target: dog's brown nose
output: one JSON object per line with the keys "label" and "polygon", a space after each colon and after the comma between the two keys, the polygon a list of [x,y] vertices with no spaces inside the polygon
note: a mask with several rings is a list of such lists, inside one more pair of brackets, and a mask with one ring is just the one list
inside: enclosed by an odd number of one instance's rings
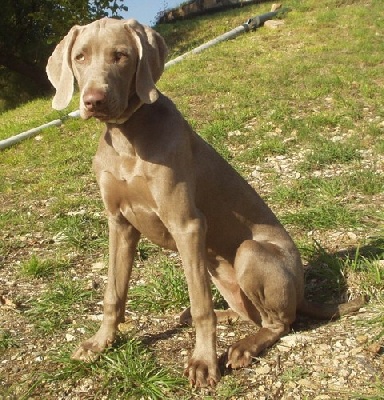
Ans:
{"label": "dog's brown nose", "polygon": [[106,95],[104,91],[96,89],[89,89],[83,96],[83,102],[85,106],[88,111],[94,111],[101,108],[105,102],[106,98]]}

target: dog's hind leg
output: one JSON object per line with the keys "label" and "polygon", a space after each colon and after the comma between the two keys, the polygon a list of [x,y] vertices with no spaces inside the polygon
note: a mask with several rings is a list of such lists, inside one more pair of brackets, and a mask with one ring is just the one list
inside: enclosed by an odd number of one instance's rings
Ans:
{"label": "dog's hind leg", "polygon": [[[259,325],[261,324],[261,319],[260,315],[255,307],[249,299],[245,295],[237,281],[236,274],[233,266],[227,261],[223,259],[219,259],[209,265],[209,270],[211,279],[227,303],[230,308],[223,310],[220,309],[215,311],[217,322],[226,322],[238,320],[240,318],[247,321],[251,321]],[[192,325],[192,318],[190,310],[190,306],[180,314],[180,323],[183,325]]]}
{"label": "dog's hind leg", "polygon": [[253,358],[266,348],[274,344],[280,337],[289,332],[290,326],[295,319],[296,315],[297,302],[301,295],[301,286],[297,283],[298,279],[296,275],[298,268],[288,264],[297,262],[295,253],[292,258],[284,254],[278,246],[268,241],[247,240],[241,244],[237,252],[234,265],[237,281],[243,292],[257,310],[261,318],[261,330],[233,344],[229,349],[227,365],[233,368],[238,368],[247,366],[251,363]]}

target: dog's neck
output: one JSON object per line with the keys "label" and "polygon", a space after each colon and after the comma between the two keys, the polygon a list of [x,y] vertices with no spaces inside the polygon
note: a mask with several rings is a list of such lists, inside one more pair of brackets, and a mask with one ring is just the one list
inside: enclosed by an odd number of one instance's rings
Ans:
{"label": "dog's neck", "polygon": [[121,125],[125,123],[140,107],[144,105],[144,104],[140,99],[136,93],[129,98],[128,106],[124,112],[117,119],[106,121],[107,125],[111,124],[114,125]]}

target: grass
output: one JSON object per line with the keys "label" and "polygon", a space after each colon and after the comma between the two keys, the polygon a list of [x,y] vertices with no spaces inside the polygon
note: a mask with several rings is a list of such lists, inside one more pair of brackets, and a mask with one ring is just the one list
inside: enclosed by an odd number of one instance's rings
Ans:
{"label": "grass", "polygon": [[53,282],[39,298],[31,301],[29,307],[26,313],[29,319],[35,326],[37,330],[45,334],[50,334],[57,330],[63,329],[72,323],[71,316],[77,315],[83,311],[86,302],[92,300],[92,291],[85,288],[83,283],[67,279],[59,278]]}
{"label": "grass", "polygon": [[282,380],[285,382],[294,382],[304,378],[308,375],[308,371],[304,368],[302,366],[298,366],[285,370],[282,376]]}
{"label": "grass", "polygon": [[130,309],[142,312],[163,313],[167,311],[172,311],[179,310],[188,306],[189,304],[188,290],[182,268],[180,268],[180,265],[168,258],[162,258],[151,266],[151,271],[147,271],[149,279],[146,279],[146,282],[133,287],[130,291],[128,304]]}
{"label": "grass", "polygon": [[169,370],[159,365],[154,356],[141,342],[132,339],[116,345],[110,350],[102,355],[96,362],[92,364],[71,360],[68,351],[64,348],[56,355],[49,356],[47,361],[61,368],[53,368],[51,372],[42,374],[22,399],[32,396],[41,384],[59,384],[64,381],[77,385],[81,385],[83,381],[90,378],[97,380],[98,384],[93,396],[107,396],[107,398],[129,399],[142,398],[157,400],[166,398],[175,387],[179,387],[181,393],[186,383],[185,379],[176,376]]}
{"label": "grass", "polygon": [[[308,295],[318,300],[339,299],[349,293],[369,295],[377,316],[363,323],[374,330],[379,341],[383,334],[383,257],[384,128],[382,56],[384,52],[382,7],[381,0],[333,1],[293,0],[287,5],[292,8],[281,30],[260,29],[214,47],[167,70],[158,87],[172,99],[194,128],[222,154],[262,195],[299,244],[305,261],[310,266],[306,275]],[[94,277],[91,266],[107,255],[107,224],[91,164],[102,128],[97,122],[68,119],[61,127],[46,129],[36,137],[0,153],[0,273],[6,282],[17,282],[19,288],[28,287],[23,294],[9,288],[11,294],[20,297],[24,306],[19,316],[24,323],[35,328],[28,334],[29,342],[37,342],[43,338],[59,341],[79,323],[86,326],[85,316],[99,312],[96,303],[102,300],[102,290],[89,289]],[[30,374],[22,387],[25,393],[32,388],[31,375],[37,383],[45,380],[45,387],[35,389],[35,396],[50,397],[56,384],[74,388],[77,379],[95,381],[100,394],[112,398],[124,398],[123,391],[134,391],[136,398],[186,397],[193,396],[176,377],[181,373],[168,370],[156,361],[156,355],[139,343],[126,339],[91,366],[70,362],[64,351],[60,360],[51,360],[54,366],[51,371],[41,368]],[[135,315],[171,314],[188,305],[188,296],[184,278],[178,260],[143,239],[139,245],[129,305]],[[157,27],[169,45],[172,58],[243,23],[250,17],[267,11],[271,4],[266,3]],[[61,114],[51,110],[50,99],[42,98],[0,114],[0,140],[62,116],[78,107],[78,95]],[[18,349],[15,333],[6,326],[0,332],[0,350],[6,355]],[[223,380],[220,397],[227,398],[244,394],[230,375]],[[287,371],[287,381],[301,374],[306,371]],[[145,361],[142,370],[135,371],[142,357]],[[103,282],[105,271],[101,271],[99,279]],[[215,291],[217,303],[222,301]]]}
{"label": "grass", "polygon": [[32,257],[21,265],[21,269],[20,274],[23,276],[33,278],[46,278],[53,275],[57,272],[65,268],[68,268],[69,265],[67,260],[42,259],[39,259],[36,255],[32,255]]}
{"label": "grass", "polygon": [[11,347],[16,346],[16,341],[12,335],[12,333],[6,330],[2,329],[0,329],[0,354],[6,350]]}

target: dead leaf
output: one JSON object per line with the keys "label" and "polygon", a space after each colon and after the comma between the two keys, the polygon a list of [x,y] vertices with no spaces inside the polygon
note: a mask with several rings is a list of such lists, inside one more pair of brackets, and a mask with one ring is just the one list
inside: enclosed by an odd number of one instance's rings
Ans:
{"label": "dead leaf", "polygon": [[5,307],[7,308],[16,309],[17,307],[17,305],[11,300],[2,295],[0,295],[0,304]]}

